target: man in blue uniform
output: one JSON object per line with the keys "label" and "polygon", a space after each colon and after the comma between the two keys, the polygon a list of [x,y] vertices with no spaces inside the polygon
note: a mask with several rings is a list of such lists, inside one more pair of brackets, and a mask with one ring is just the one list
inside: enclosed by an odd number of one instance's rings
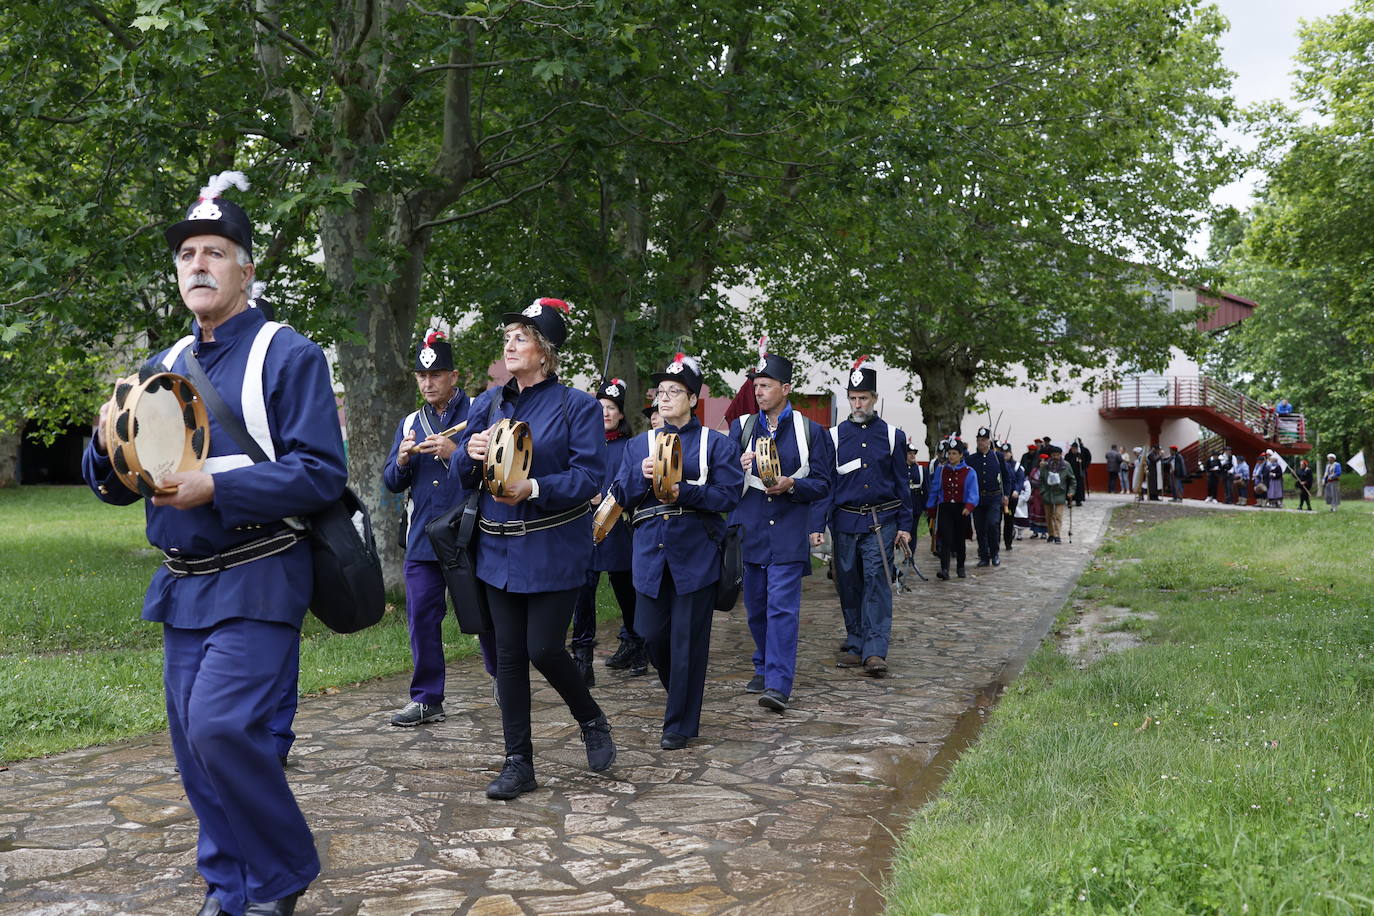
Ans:
{"label": "man in blue uniform", "polygon": [[[393,493],[408,492],[406,519],[406,557],[404,567],[407,616],[414,669],[410,687],[410,702],[390,719],[393,726],[408,727],[444,720],[445,676],[442,625],[447,609],[446,588],[440,565],[425,530],[429,523],[465,498],[462,482],[448,473],[457,442],[442,433],[468,418],[469,397],[457,385],[451,346],[439,331],[430,331],[417,346],[413,373],[424,404],[401,421],[382,473],[386,487]],[[478,634],[486,669],[494,678],[495,664],[491,633]]]}
{"label": "man in blue uniform", "polygon": [[[795,673],[802,577],[810,574],[810,545],[821,543],[823,514],[811,519],[811,504],[828,497],[835,481],[833,446],[824,428],[795,411],[788,402],[792,376],[792,362],[773,353],[762,356],[753,381],[759,412],[735,419],[728,434],[741,449],[741,462],[746,478],[744,494],[729,522],[742,525],[744,570],[743,589],[750,631],[756,646],[753,661],[755,673],[745,691],[760,694],[759,705],[780,713],[788,708]],[[772,439],[778,456],[781,476],[766,484],[755,470],[756,443],[761,439]]]}
{"label": "man in blue uniform", "polygon": [[892,584],[889,571],[895,567],[894,544],[910,546],[913,518],[905,434],[877,416],[876,370],[862,366],[862,358],[852,368],[846,386],[851,415],[830,431],[836,455],[836,480],[827,521],[834,537],[835,579],[846,630],[846,640],[837,660],[838,668],[855,668],[862,664],[868,676],[885,677],[888,669],[886,659],[892,622]]}
{"label": "man in blue uniform", "polygon": [[[218,195],[231,184],[248,187],[241,173],[223,173],[206,186],[184,220],[166,229],[182,298],[194,317],[192,334],[154,360],[182,375],[193,353],[211,382],[271,460],[257,463],[241,452],[233,437],[212,416],[209,456],[202,470],[172,473],[157,483],[172,493],[152,496],[145,505],[148,540],[166,556],[145,597],[142,617],[164,627],[164,677],[171,742],[186,793],[200,823],[197,865],[209,888],[200,915],[287,916],[320,868],[312,837],[287,783],[268,724],[290,679],[302,620],[312,596],[312,554],[281,519],[315,513],[340,498],[347,474],[330,372],[321,348],[287,327],[269,322],[247,303],[253,272],[250,222],[241,208]],[[103,501],[127,505],[141,498],[120,484],[102,438],[102,422],[83,457],[83,476]]]}
{"label": "man in blue uniform", "polygon": [[991,429],[985,427],[977,429],[975,450],[964,459],[976,476],[980,499],[972,517],[978,550],[977,567],[1000,566],[1001,520],[1009,501],[1011,486],[1007,479],[1000,452],[992,447]]}
{"label": "man in blue uniform", "polygon": [[[698,735],[708,657],[714,599],[721,572],[720,546],[726,529],[722,515],[738,505],[744,481],[737,445],[721,433],[703,428],[693,414],[703,382],[697,362],[679,353],[663,372],[652,375],[664,427],[633,438],[626,447],[614,486],[614,495],[633,519],[633,584],[638,597],[634,619],[667,694],[660,745],[665,750],[679,750]],[[672,498],[661,500],[653,490],[653,441],[666,432],[680,436],[683,481],[674,485]]]}

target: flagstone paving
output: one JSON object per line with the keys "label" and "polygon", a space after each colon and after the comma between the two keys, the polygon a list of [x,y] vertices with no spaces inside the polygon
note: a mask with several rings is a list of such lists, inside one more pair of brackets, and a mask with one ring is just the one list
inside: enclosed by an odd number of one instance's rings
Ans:
{"label": "flagstone paving", "polygon": [[[289,779],[316,836],[324,871],[297,908],[300,914],[520,916],[633,913],[707,915],[879,913],[882,869],[911,806],[933,782],[928,765],[976,703],[986,704],[1042,636],[1104,532],[1115,498],[1097,496],[1075,511],[1073,543],[1018,542],[999,569],[970,569],[970,580],[937,581],[923,540],[918,561],[931,580],[897,596],[888,678],[877,681],[833,665],[842,627],[833,588],[822,573],[806,580],[794,708],[779,717],[743,692],[752,646],[742,608],[716,616],[701,736],[682,752],[658,749],[663,695],[654,677],[616,677],[598,663],[596,695],[612,720],[620,754],[614,768],[601,775],[588,772],[577,728],[551,688],[538,680],[533,704],[538,790],[510,803],[488,801],[482,792],[502,760],[500,720],[485,673],[474,659],[451,666],[447,722],[402,731],[387,721],[406,695],[407,678],[392,678],[301,702]],[[178,782],[165,734],[16,764],[0,774],[0,914],[191,914],[199,908],[204,890],[194,869],[196,825]]]}

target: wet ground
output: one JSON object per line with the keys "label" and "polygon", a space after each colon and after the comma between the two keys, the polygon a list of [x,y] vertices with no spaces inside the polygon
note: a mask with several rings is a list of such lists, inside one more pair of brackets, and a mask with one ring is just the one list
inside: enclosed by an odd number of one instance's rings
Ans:
{"label": "wet ground", "polygon": [[[931,580],[897,596],[889,677],[878,681],[833,665],[843,630],[833,588],[822,574],[806,581],[794,708],[779,717],[741,690],[752,672],[743,607],[716,616],[701,735],[684,751],[659,750],[663,692],[653,677],[619,678],[598,665],[597,697],[613,721],[620,758],[606,775],[588,773],[575,724],[552,690],[538,680],[533,704],[539,790],[510,803],[489,802],[482,791],[501,762],[500,721],[486,676],[475,659],[451,666],[447,722],[403,731],[387,724],[406,694],[407,678],[393,678],[301,703],[289,779],[316,837],[325,872],[302,899],[298,914],[529,916],[536,914],[820,914],[880,912],[882,871],[907,813],[932,795],[949,764],[975,736],[986,710],[1042,638],[1107,527],[1108,509],[1125,501],[1101,496],[1074,511],[1072,544],[1019,541],[999,569],[970,569],[970,580],[934,581],[934,564],[922,541],[917,560]],[[165,735],[16,764],[0,775],[0,914],[191,914],[204,894],[194,867],[196,827],[174,770]]]}

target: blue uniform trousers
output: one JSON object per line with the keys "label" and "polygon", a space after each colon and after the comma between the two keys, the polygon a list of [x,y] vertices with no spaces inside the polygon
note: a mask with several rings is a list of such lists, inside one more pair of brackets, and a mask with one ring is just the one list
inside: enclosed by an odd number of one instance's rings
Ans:
{"label": "blue uniform trousers", "polygon": [[775,689],[790,697],[795,673],[799,626],[801,582],[807,562],[790,562],[762,565],[745,562],[744,566],[743,589],[749,628],[756,646],[753,663],[756,674],[763,675],[766,689]]}
{"label": "blue uniform trousers", "polygon": [[283,759],[288,756],[296,737],[293,728],[294,717],[297,711],[299,691],[298,683],[299,679],[300,643],[298,639],[289,659],[290,668],[286,684],[278,705],[269,722],[269,729],[274,739],[278,756]]}
{"label": "blue uniform trousers", "polygon": [[243,912],[247,902],[273,901],[305,889],[321,871],[311,833],[288,785],[268,723],[279,704],[292,670],[289,658],[298,651],[299,631],[289,624],[233,618],[207,628],[187,629],[164,626],[164,679],[171,740],[185,790],[199,821],[198,868],[208,885],[208,895],[218,898],[226,912]]}
{"label": "blue uniform trousers", "polygon": [[[866,532],[855,534],[834,532],[835,584],[839,595],[846,631],[845,649],[864,659],[874,656],[885,658],[888,650],[892,618],[892,587],[886,569],[892,567],[897,524],[895,520],[882,526],[878,533]],[[889,564],[885,567],[880,550],[887,554]]]}
{"label": "blue uniform trousers", "polygon": [[[408,625],[414,670],[410,690],[411,701],[430,705],[442,703],[445,697],[445,683],[446,673],[442,633],[442,624],[447,611],[446,588],[439,562],[407,560],[404,565]],[[490,632],[478,636],[485,669],[491,677],[496,677],[494,638]]]}
{"label": "blue uniform trousers", "polygon": [[990,560],[999,556],[1000,552],[1001,520],[1002,516],[1001,493],[979,502],[972,515],[973,526],[977,543],[979,560]]}
{"label": "blue uniform trousers", "polygon": [[649,656],[667,693],[662,730],[690,738],[698,735],[708,659],[716,583],[686,594],[678,595],[667,568],[657,597],[638,592],[635,619]]}

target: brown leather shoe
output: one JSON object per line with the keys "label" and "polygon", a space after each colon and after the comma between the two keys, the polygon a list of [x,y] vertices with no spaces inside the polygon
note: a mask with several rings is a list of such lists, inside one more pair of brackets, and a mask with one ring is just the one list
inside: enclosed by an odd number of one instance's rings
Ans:
{"label": "brown leather shoe", "polygon": [[839,668],[853,668],[858,667],[863,663],[860,657],[857,653],[851,652],[846,652],[838,655],[836,666]]}
{"label": "brown leather shoe", "polygon": [[888,668],[887,664],[884,658],[877,656],[870,656],[864,662],[864,667],[867,674],[878,679],[887,675]]}

